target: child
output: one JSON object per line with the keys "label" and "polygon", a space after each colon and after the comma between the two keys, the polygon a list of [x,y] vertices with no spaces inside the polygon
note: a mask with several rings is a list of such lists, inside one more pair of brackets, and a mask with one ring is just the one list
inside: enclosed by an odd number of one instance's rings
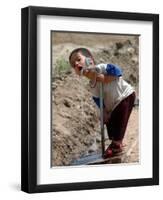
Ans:
{"label": "child", "polygon": [[[79,48],[72,51],[69,57],[69,61],[71,65],[75,70],[76,74],[86,76],[90,81],[91,91],[93,95],[93,99],[99,108],[100,106],[100,101],[99,94],[100,96],[99,88],[99,82],[102,82],[104,86],[104,103],[103,101],[104,107],[104,122],[106,125],[109,138],[112,142],[111,143],[106,150],[104,154],[104,158],[110,157],[122,151],[123,143],[122,143],[125,133],[129,117],[131,113],[134,104],[135,98],[135,94],[134,90],[127,82],[123,80],[122,75],[122,71],[118,66],[111,64],[101,64],[95,65],[95,61],[92,55],[88,49],[84,48]],[[85,68],[89,66],[94,67],[97,70],[92,70],[92,68]],[[93,82],[93,87],[92,85]]]}

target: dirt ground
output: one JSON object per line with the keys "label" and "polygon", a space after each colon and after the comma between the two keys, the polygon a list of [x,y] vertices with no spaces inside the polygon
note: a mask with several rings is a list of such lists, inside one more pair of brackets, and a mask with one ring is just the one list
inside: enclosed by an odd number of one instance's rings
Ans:
{"label": "dirt ground", "polygon": [[[70,165],[73,161],[89,154],[98,152],[101,148],[101,143],[100,126],[98,118],[99,113],[98,112],[96,106],[92,100],[92,96],[88,86],[88,80],[85,78],[80,78],[73,72],[68,63],[68,57],[70,53],[74,48],[83,47],[89,48],[92,51],[97,63],[113,63],[122,67],[124,79],[134,86],[136,91],[137,97],[136,105],[133,110],[130,117],[124,140],[125,146],[125,152],[116,163],[128,163],[139,162],[139,109],[138,105],[139,93],[139,43],[138,36],[106,35],[81,34],[65,33],[54,33],[52,35],[52,166],[61,166]],[[110,142],[107,138],[107,133],[105,133],[106,141],[106,147]]]}

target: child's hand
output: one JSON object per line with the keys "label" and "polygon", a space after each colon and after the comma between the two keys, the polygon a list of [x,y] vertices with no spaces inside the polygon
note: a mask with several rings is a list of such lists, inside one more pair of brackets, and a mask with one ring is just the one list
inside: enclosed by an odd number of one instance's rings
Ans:
{"label": "child's hand", "polygon": [[[109,122],[110,114],[104,107],[103,114],[103,120],[104,124],[108,123]],[[101,116],[99,116],[99,120],[101,120]]]}
{"label": "child's hand", "polygon": [[83,75],[92,80],[94,80],[97,75],[97,72],[93,70],[86,69],[85,71],[84,69]]}
{"label": "child's hand", "polygon": [[97,73],[96,71],[92,70],[87,69],[89,70],[84,70],[83,75],[90,79],[91,80],[95,80],[96,78],[96,81],[101,82],[105,84],[105,83],[109,83],[117,78],[113,76],[106,76],[103,74]]}
{"label": "child's hand", "polygon": [[103,111],[103,116],[104,124],[108,123],[109,122],[110,114],[105,108]]}

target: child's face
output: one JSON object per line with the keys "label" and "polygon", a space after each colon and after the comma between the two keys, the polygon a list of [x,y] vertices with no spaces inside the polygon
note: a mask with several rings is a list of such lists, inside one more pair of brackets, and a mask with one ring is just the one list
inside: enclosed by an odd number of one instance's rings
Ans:
{"label": "child's face", "polygon": [[[86,57],[80,52],[78,52],[73,54],[72,54],[70,62],[71,66],[75,69],[76,74],[80,75],[80,72],[83,67],[86,66],[86,62],[84,61],[86,61]],[[93,62],[92,63],[93,65]]]}

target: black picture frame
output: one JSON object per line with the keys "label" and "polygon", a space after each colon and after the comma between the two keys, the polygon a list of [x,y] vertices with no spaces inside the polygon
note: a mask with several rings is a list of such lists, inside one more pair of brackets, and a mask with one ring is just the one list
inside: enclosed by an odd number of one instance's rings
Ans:
{"label": "black picture frame", "polygon": [[[157,14],[136,13],[120,12],[107,11],[91,10],[73,9],[61,8],[41,7],[29,6],[31,7],[22,8],[21,15],[21,91],[21,190],[30,193],[64,191],[73,190],[96,189],[106,188],[125,187],[137,186],[158,185],[159,183],[159,15]],[[37,137],[39,133],[37,133],[37,16],[42,15],[55,16],[91,18],[134,20],[141,21],[150,21],[153,25],[153,69],[153,117],[153,141],[152,145],[153,149],[153,178],[146,178],[134,179],[105,181],[68,183],[37,185]]]}

